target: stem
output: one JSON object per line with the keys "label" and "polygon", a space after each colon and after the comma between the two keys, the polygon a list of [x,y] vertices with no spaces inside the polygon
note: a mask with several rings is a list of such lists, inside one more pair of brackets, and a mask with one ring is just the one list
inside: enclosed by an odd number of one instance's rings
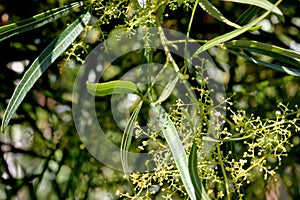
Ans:
{"label": "stem", "polygon": [[194,43],[205,43],[209,40],[195,40],[190,38],[188,39],[181,39],[170,41],[169,41],[166,43],[171,45],[172,44],[183,43],[187,42]]}
{"label": "stem", "polygon": [[188,29],[186,34],[186,38],[184,50],[184,55],[185,63],[184,74],[185,74],[187,67],[185,66],[188,66],[187,57],[189,56],[187,50],[189,37],[192,25],[192,24],[194,17],[197,6],[199,2],[199,0],[196,0],[195,4],[194,5],[193,9],[189,22]]}
{"label": "stem", "polygon": [[168,40],[165,35],[161,26],[158,27],[158,28],[160,36],[164,50],[166,54],[167,60],[169,60],[169,61],[172,65],[173,66],[175,71],[178,72],[179,72],[179,68],[177,64],[173,58],[170,52],[167,44]]}
{"label": "stem", "polygon": [[218,142],[217,144],[217,150],[219,163],[224,177],[226,191],[227,195],[227,199],[229,200],[231,199],[230,194],[230,192],[228,184],[229,183],[226,173],[224,166],[223,160],[222,157],[220,148],[220,144]]}

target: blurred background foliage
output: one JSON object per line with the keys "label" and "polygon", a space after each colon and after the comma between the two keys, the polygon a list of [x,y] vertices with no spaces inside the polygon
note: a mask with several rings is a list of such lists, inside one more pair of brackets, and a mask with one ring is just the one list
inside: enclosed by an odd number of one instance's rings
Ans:
{"label": "blurred background foliage", "polygon": [[[124,192],[129,191],[128,182],[122,177],[123,173],[114,170],[99,163],[85,148],[77,134],[72,118],[71,105],[71,100],[73,85],[77,70],[81,63],[71,56],[69,60],[64,59],[69,56],[65,54],[38,80],[17,111],[17,116],[12,119],[6,134],[0,135],[0,199],[106,199],[118,199],[116,191]],[[249,62],[244,59],[217,48],[211,48],[209,52],[218,66],[222,68],[228,97],[236,94],[232,98],[234,109],[244,109],[248,112],[266,118],[274,117],[274,111],[279,102],[283,102],[291,107],[300,102],[299,78],[287,75]],[[0,43],[0,116],[2,117],[13,90],[28,66],[51,41],[71,22],[81,14],[75,11],[59,20],[37,29],[13,37]],[[290,141],[295,145],[289,151],[288,157],[284,159],[277,175],[278,182],[274,185],[268,185],[262,178],[247,188],[246,199],[300,199],[300,137],[296,132]],[[253,33],[247,32],[238,38],[243,39],[252,39],[292,49],[300,53],[300,1],[289,0],[281,3],[279,7],[285,15],[285,23],[279,22],[277,18],[272,15],[261,22],[262,29]],[[4,25],[28,18],[36,14],[75,1],[61,0],[29,0],[25,1],[13,0],[0,0],[0,24]],[[218,21],[199,9],[194,20],[190,36],[195,39],[208,40],[234,29]],[[186,33],[192,9],[188,9],[182,6],[175,10],[168,9],[163,25],[167,28],[173,29]],[[111,135],[110,139],[114,142],[120,141],[121,133],[111,121],[111,114],[109,108],[109,97],[106,101],[98,102],[97,109],[103,111],[100,117],[106,126],[104,128]],[[101,26],[102,35],[98,37],[99,30],[95,29],[88,38],[89,49],[97,44],[98,40],[105,39],[116,25],[122,24],[128,15],[124,14],[121,18],[111,20],[108,24]],[[235,21],[248,6],[213,0],[214,5],[229,19]],[[142,59],[133,54],[122,57],[119,61],[120,65],[115,67],[105,78],[109,79],[120,76]],[[260,59],[270,62],[277,62],[268,57]],[[100,11],[93,14],[95,19],[101,15]]]}

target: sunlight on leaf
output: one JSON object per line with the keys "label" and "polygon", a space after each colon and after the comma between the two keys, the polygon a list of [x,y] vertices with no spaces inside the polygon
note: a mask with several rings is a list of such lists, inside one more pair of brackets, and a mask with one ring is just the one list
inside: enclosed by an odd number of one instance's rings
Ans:
{"label": "sunlight on leaf", "polygon": [[274,45],[269,44],[251,40],[235,40],[233,41],[224,43],[224,47],[228,48],[237,49],[247,50],[248,51],[253,52],[264,55],[269,56],[282,62],[284,62],[292,65],[296,67],[300,68],[300,53],[287,49],[282,48]]}
{"label": "sunlight on leaf", "polygon": [[237,24],[241,25],[245,25],[251,21],[254,17],[260,10],[261,9],[255,6],[250,6],[247,10],[242,13],[236,21]]}
{"label": "sunlight on leaf", "polygon": [[155,104],[160,103],[164,101],[170,96],[174,89],[179,79],[180,75],[181,74],[177,73],[176,77],[168,82],[169,83],[165,86],[163,91],[159,98],[155,103]]}
{"label": "sunlight on leaf", "polygon": [[232,22],[223,16],[223,14],[211,3],[207,0],[201,0],[199,3],[199,4],[203,10],[207,12],[208,14],[217,19],[220,21],[221,21],[231,26],[236,28],[240,28],[240,26],[239,25]]}
{"label": "sunlight on leaf", "polygon": [[191,178],[189,173],[187,157],[184,148],[180,139],[177,131],[173,123],[168,115],[164,110],[161,105],[152,103],[150,105],[157,119],[159,125],[170,148],[176,165],[178,169],[183,183],[186,189],[189,196],[192,200],[196,200],[195,192],[194,187],[192,183]]}
{"label": "sunlight on leaf", "polygon": [[118,81],[113,81],[102,83],[93,83],[87,82],[87,86],[88,92],[96,96],[105,96],[113,94],[126,94],[130,93],[135,94],[141,96],[141,93],[138,88],[133,82],[129,81],[125,81],[117,80]]}
{"label": "sunlight on leaf", "polygon": [[[192,59],[196,57],[202,52],[210,48],[215,46],[232,39],[238,36],[247,31],[258,23],[266,17],[271,13],[271,10],[269,10],[262,15],[246,25],[240,28],[234,30],[223,35],[222,35],[210,40],[207,42],[196,51],[191,58]],[[282,0],[280,0],[274,5],[278,5]]]}
{"label": "sunlight on leaf", "polygon": [[266,62],[258,59],[251,56],[248,56],[244,54],[239,53],[232,51],[230,51],[230,52],[242,57],[256,64],[264,65],[265,66],[272,69],[282,72],[284,72],[291,75],[296,76],[300,76],[300,70],[298,69],[291,68],[279,65]]}
{"label": "sunlight on leaf", "polygon": [[128,154],[129,148],[131,144],[133,133],[134,133],[135,123],[137,120],[137,118],[143,103],[143,101],[140,101],[139,105],[137,106],[132,114],[126,127],[124,131],[121,143],[120,153],[120,157],[124,173],[127,174],[130,170],[128,164]]}
{"label": "sunlight on leaf", "polygon": [[283,14],[279,8],[268,1],[266,0],[221,0],[224,1],[228,1],[232,2],[239,3],[247,4],[259,7],[264,9],[268,11],[271,11],[277,15],[280,20],[284,22],[284,18]]}
{"label": "sunlight on leaf", "polygon": [[40,14],[36,15],[31,18],[15,23],[0,27],[0,42],[13,36],[21,33],[24,32],[38,28],[59,18],[67,14],[71,11],[84,5],[84,3],[82,2],[77,2],[72,4],[64,6],[60,8],[53,9]]}
{"label": "sunlight on leaf", "polygon": [[2,133],[10,121],[10,120],[13,115],[21,103],[28,92],[34,84],[51,64],[67,49],[83,30],[89,21],[91,16],[92,15],[88,12],[82,15],[74,22],[69,26],[56,38],[52,42],[34,61],[24,75],[14,92],[5,111],[3,118],[1,128]]}

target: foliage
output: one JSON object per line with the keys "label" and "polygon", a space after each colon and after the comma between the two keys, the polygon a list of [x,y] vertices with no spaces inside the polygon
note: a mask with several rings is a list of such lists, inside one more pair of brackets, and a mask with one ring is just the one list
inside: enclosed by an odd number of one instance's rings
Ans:
{"label": "foliage", "polygon": [[[18,75],[8,80],[4,71],[0,76],[1,80],[9,81],[11,86],[1,86],[1,108],[6,107],[2,120],[1,148],[3,153],[1,157],[1,192],[7,199],[24,194],[34,199],[64,199],[69,198],[94,199],[106,193],[110,198],[149,199],[200,199],[233,199],[256,198],[275,191],[269,183],[273,180],[288,186],[290,195],[296,198],[300,196],[299,191],[295,187],[298,178],[286,181],[290,175],[284,171],[300,169],[296,160],[294,166],[287,166],[288,161],[293,159],[293,154],[299,154],[298,139],[300,110],[297,105],[300,69],[298,48],[292,38],[298,36],[299,18],[293,16],[297,7],[297,3],[248,0],[246,5],[239,5],[243,1],[229,0],[219,2],[204,0],[158,1],[114,1],[94,0],[85,2],[68,3],[64,1],[58,1],[60,7],[51,9],[26,20],[0,27],[0,41],[4,46],[8,44],[20,50],[45,49],[34,59],[20,80]],[[106,122],[103,127],[107,136],[112,135],[112,140],[121,146],[121,159],[125,176],[99,163],[88,153],[78,137],[74,138],[75,129],[71,119],[71,102],[70,93],[78,67],[96,45],[121,30],[134,36],[136,28],[146,29],[151,27],[157,27],[159,37],[162,42],[163,50],[157,50],[144,46],[142,51],[136,51],[121,58],[117,61],[119,73],[113,73],[108,69],[104,72],[100,83],[87,83],[86,88],[96,97],[99,118]],[[124,132],[120,133],[111,122],[112,117],[107,110],[107,95],[118,94],[126,95],[130,93],[139,96],[138,102],[133,105],[132,113]],[[190,66],[190,63],[206,50],[213,56],[224,79],[219,81],[226,85],[230,98],[222,98],[219,103],[214,102],[213,95],[214,91],[209,88],[211,79],[206,77],[205,60],[197,66]],[[164,66],[152,82],[145,89],[130,81],[118,80],[124,73],[136,65],[149,64],[157,61]],[[42,48],[18,43],[18,34],[28,34],[35,29],[40,30],[51,22],[63,23],[64,27],[52,42],[47,38]],[[146,161],[155,165],[152,171],[127,173],[129,167],[127,153],[131,150],[150,153],[152,160]],[[174,100],[173,93],[178,82],[182,83],[195,97],[186,102],[181,99]],[[176,72],[174,79],[166,80],[166,87],[161,90],[155,88],[155,83],[166,68]],[[185,42],[166,38],[163,27],[180,31],[187,36]],[[189,35],[202,44],[192,55],[188,55]],[[185,45],[185,59],[177,57],[168,50],[181,45]],[[211,25],[220,28],[216,31],[205,30],[198,32],[197,25]],[[151,109],[158,124],[146,118],[143,113]],[[12,97],[8,95],[13,82],[18,79],[18,83]],[[21,160],[35,160],[30,162],[18,161],[21,165],[9,160],[18,160],[18,154]],[[266,23],[272,23],[271,27],[282,33],[266,28]],[[150,34],[144,38],[146,45],[151,38]],[[147,130],[142,128],[143,122],[149,126]],[[264,185],[258,192],[255,185]],[[18,138],[24,140],[18,147]],[[285,32],[284,27],[289,25],[289,31]],[[227,116],[221,115],[222,111],[227,111]],[[235,16],[228,15],[235,12],[240,13]],[[8,105],[3,101],[10,98]],[[47,69],[48,77],[43,77]],[[192,105],[200,109],[200,113],[195,109]],[[118,51],[117,41],[114,50]],[[139,140],[140,135],[147,139]],[[228,69],[228,65],[237,66]]]}

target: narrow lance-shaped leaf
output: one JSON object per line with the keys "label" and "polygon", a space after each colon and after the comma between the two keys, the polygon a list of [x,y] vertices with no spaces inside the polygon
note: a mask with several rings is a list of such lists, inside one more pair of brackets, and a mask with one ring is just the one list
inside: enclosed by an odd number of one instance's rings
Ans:
{"label": "narrow lance-shaped leaf", "polygon": [[224,47],[229,48],[241,49],[257,53],[264,55],[266,55],[281,61],[292,65],[297,67],[300,68],[300,53],[273,45],[250,40],[235,40],[230,42],[224,43]]}
{"label": "narrow lance-shaped leaf", "polygon": [[[223,35],[215,38],[207,42],[202,46],[192,55],[191,59],[195,58],[196,57],[202,52],[210,48],[215,46],[232,39],[238,36],[247,31],[252,27],[254,26],[266,17],[271,13],[271,10],[270,10],[266,12],[258,18],[254,20],[246,25],[242,27],[230,32]],[[279,4],[282,0],[279,0],[274,6],[274,7]]]}
{"label": "narrow lance-shaped leaf", "polygon": [[133,134],[135,126],[135,123],[137,120],[138,115],[142,106],[143,101],[140,101],[140,102],[133,112],[125,129],[123,135],[121,143],[120,153],[120,157],[123,169],[123,170],[125,174],[130,171],[128,164],[128,154],[129,148],[131,144]]}
{"label": "narrow lance-shaped leaf", "polygon": [[164,101],[170,96],[174,89],[179,79],[180,75],[180,73],[177,73],[176,77],[168,82],[159,98],[155,103],[158,104],[156,103],[160,103]]}
{"label": "narrow lance-shaped leaf", "polygon": [[15,90],[10,100],[7,108],[4,114],[1,127],[2,132],[8,124],[11,118],[22,101],[27,93],[38,79],[49,66],[67,49],[82,31],[89,21],[91,16],[89,12],[86,13],[82,15],[74,22],[68,27],[56,38],[51,43],[34,61],[26,72],[18,85]]}
{"label": "narrow lance-shaped leaf", "polygon": [[193,183],[195,188],[195,192],[197,199],[209,200],[209,198],[207,194],[200,178],[198,174],[197,155],[197,147],[195,141],[194,141],[191,149],[188,162],[189,172],[191,177],[192,183]]}
{"label": "narrow lance-shaped leaf", "polygon": [[126,94],[130,93],[140,95],[141,97],[141,93],[135,83],[128,81],[116,80],[118,81],[113,81],[102,83],[91,83],[87,82],[87,86],[88,92],[96,96],[105,96],[113,94]]}
{"label": "narrow lance-shaped leaf", "polygon": [[150,105],[157,119],[159,125],[162,130],[164,136],[171,150],[176,165],[178,169],[183,183],[189,196],[191,200],[196,200],[195,192],[194,187],[192,183],[188,168],[187,156],[186,155],[184,148],[180,139],[177,131],[173,123],[168,115],[164,110],[160,104],[156,104],[152,103]]}
{"label": "narrow lance-shaped leaf", "polygon": [[284,21],[284,17],[283,14],[278,7],[273,5],[273,4],[266,0],[222,0],[224,1],[228,1],[232,2],[239,3],[247,4],[259,7],[264,9],[268,11],[271,11],[276,14],[281,21]]}
{"label": "narrow lance-shaped leaf", "polygon": [[236,21],[237,24],[241,25],[245,25],[250,22],[253,18],[260,10],[260,8],[255,6],[250,6],[247,10],[242,13]]}
{"label": "narrow lance-shaped leaf", "polygon": [[199,3],[199,4],[203,10],[207,12],[208,14],[217,19],[220,21],[221,21],[227,24],[236,28],[240,28],[240,26],[239,25],[232,22],[222,15],[222,14],[212,3],[207,0],[201,0]]}
{"label": "narrow lance-shaped leaf", "polygon": [[260,64],[275,70],[282,72],[284,72],[291,75],[296,76],[300,76],[300,70],[298,69],[291,68],[275,64],[270,63],[263,61],[260,60],[251,56],[248,56],[244,54],[238,53],[233,51],[229,51],[248,60],[257,64]]}
{"label": "narrow lance-shaped leaf", "polygon": [[34,16],[31,18],[15,23],[0,27],[0,42],[13,36],[17,34],[37,28],[42,26],[59,18],[67,14],[71,11],[75,9],[84,5],[84,3],[82,2],[78,2],[68,5],[47,11]]}

